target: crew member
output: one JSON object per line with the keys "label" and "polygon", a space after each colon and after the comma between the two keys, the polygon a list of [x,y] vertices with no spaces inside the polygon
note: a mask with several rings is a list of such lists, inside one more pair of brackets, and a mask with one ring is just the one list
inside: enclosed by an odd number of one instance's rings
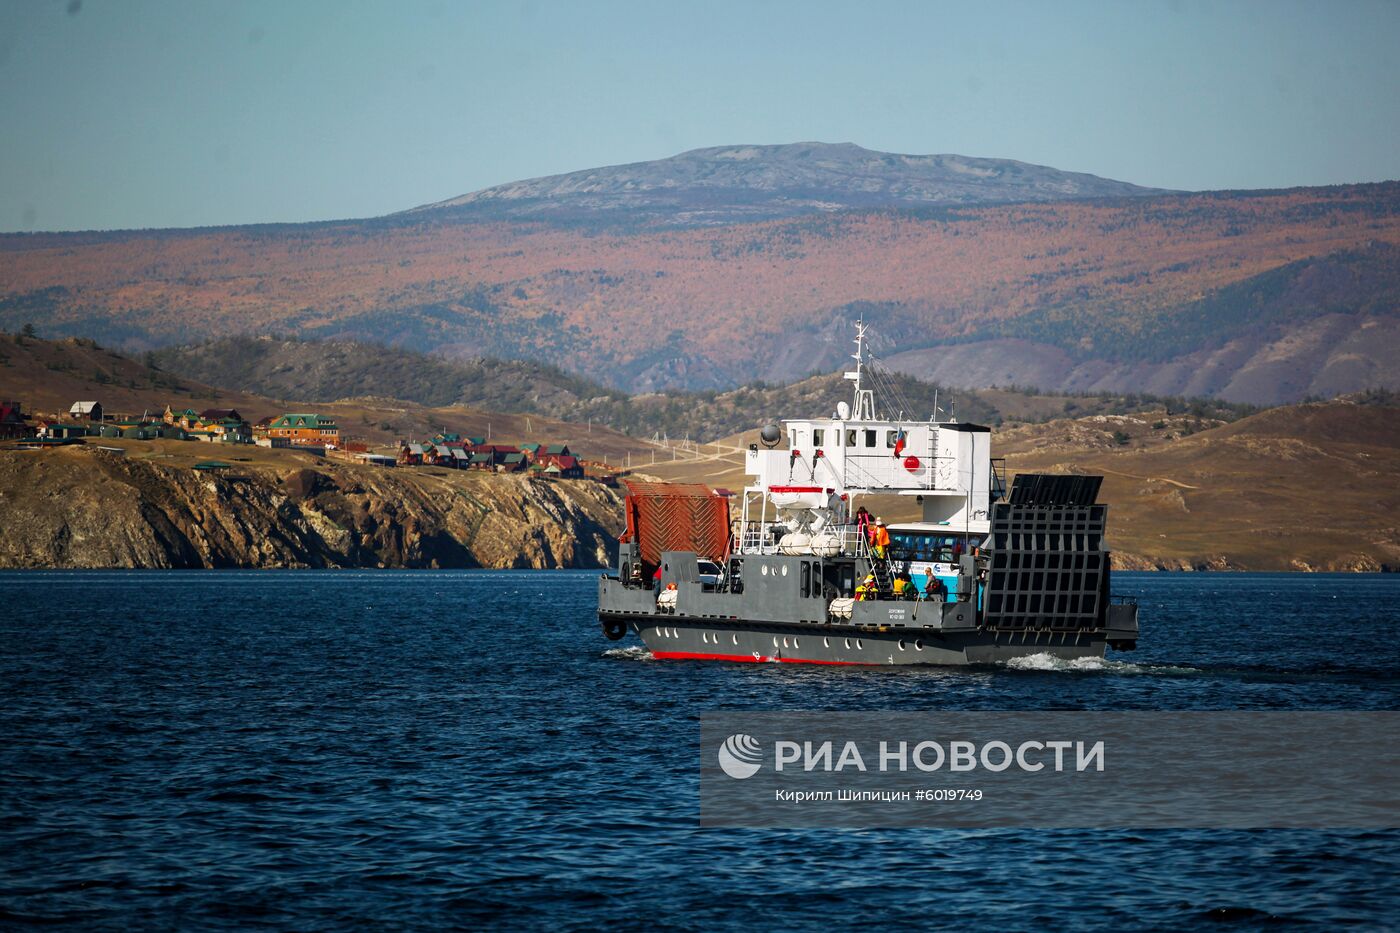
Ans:
{"label": "crew member", "polygon": [[890,543],[889,531],[880,518],[876,518],[874,526],[872,549],[878,559],[885,560]]}
{"label": "crew member", "polygon": [[862,601],[875,598],[876,592],[876,583],[873,575],[869,575],[855,588],[855,600]]}
{"label": "crew member", "polygon": [[924,595],[926,599],[939,602],[946,601],[946,587],[942,580],[938,577],[930,570],[927,577],[924,589]]}

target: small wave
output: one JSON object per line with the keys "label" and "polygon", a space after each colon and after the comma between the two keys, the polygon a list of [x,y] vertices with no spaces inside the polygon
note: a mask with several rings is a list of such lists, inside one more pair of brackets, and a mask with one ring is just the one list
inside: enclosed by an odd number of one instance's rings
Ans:
{"label": "small wave", "polygon": [[605,658],[635,661],[650,661],[655,660],[654,655],[643,646],[635,645],[631,646],[611,648],[603,651],[601,656]]}
{"label": "small wave", "polygon": [[1046,671],[1080,673],[1140,674],[1162,676],[1175,676],[1201,673],[1195,668],[1166,665],[1137,664],[1098,657],[1062,658],[1045,652],[1010,659],[1003,663],[1006,668],[1021,671]]}

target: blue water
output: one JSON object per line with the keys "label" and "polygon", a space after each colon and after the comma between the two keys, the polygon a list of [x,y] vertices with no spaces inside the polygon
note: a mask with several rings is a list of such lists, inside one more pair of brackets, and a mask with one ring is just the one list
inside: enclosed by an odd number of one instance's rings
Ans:
{"label": "blue water", "polygon": [[1385,927],[1400,919],[1400,832],[1202,831],[729,831],[698,828],[698,715],[706,709],[1400,709],[1400,576],[1118,575],[1116,590],[1142,594],[1141,650],[1090,666],[1039,662],[976,670],[822,668],[659,661],[605,641],[596,628],[591,572],[336,572],[0,573],[0,859],[0,923],[61,922],[89,927],[362,928],[438,927],[688,929],[934,925],[1000,930],[1243,929]]}

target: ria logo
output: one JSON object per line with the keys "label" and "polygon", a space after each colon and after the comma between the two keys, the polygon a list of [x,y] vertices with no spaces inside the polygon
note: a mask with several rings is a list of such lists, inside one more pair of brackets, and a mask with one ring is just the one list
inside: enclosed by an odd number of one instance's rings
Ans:
{"label": "ria logo", "polygon": [[747,779],[760,771],[762,754],[760,743],[750,735],[739,733],[729,736],[720,746],[717,757],[722,770],[730,777],[736,779]]}

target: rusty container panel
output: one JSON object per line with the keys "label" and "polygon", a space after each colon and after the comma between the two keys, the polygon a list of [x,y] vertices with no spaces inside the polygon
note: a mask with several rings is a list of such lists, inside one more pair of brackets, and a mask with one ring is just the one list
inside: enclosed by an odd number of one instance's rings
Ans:
{"label": "rusty container panel", "polygon": [[627,538],[638,543],[643,564],[648,574],[658,565],[663,551],[693,551],[701,558],[723,562],[729,552],[729,501],[704,485],[690,484],[649,483],[625,480],[628,491],[625,501]]}

